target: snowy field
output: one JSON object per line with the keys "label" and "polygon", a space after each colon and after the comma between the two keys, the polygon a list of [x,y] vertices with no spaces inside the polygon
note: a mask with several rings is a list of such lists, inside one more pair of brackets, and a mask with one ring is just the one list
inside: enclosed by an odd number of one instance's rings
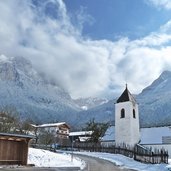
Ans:
{"label": "snowy field", "polygon": [[[28,164],[35,164],[36,167],[80,167],[82,170],[85,166],[85,162],[75,157],[74,156],[73,161],[71,161],[71,156],[68,152],[62,151],[60,151],[56,153],[45,150],[30,148],[29,149],[28,160]],[[75,152],[73,153],[80,154],[95,157],[103,159],[110,161],[114,163],[122,168],[125,168],[134,169],[138,171],[168,171],[171,166],[171,160],[169,161],[170,163],[169,165],[165,164],[146,164],[135,161],[133,159],[117,154],[104,153],[94,152]]]}

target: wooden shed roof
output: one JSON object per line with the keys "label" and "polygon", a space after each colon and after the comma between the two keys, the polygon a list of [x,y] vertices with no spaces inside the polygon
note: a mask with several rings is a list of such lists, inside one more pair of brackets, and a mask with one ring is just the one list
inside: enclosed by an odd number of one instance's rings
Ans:
{"label": "wooden shed roof", "polygon": [[17,134],[5,133],[0,133],[0,139],[6,139],[16,141],[20,141],[29,140],[34,138],[34,136],[28,135]]}

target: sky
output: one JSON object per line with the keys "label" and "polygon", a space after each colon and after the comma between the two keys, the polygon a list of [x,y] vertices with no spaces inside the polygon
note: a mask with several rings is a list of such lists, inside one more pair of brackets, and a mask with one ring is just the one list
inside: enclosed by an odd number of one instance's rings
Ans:
{"label": "sky", "polygon": [[0,18],[0,53],[10,57],[13,56],[22,56],[30,60],[35,68],[41,72],[45,73],[49,79],[55,80],[57,84],[65,89],[74,98],[94,96],[95,97],[107,97],[112,98],[116,94],[121,93],[127,82],[129,90],[134,94],[140,93],[142,89],[149,85],[165,70],[171,70],[171,0],[143,0],[139,1],[135,0],[65,0],[6,0],[4,1],[0,0],[0,9],[1,13]]}

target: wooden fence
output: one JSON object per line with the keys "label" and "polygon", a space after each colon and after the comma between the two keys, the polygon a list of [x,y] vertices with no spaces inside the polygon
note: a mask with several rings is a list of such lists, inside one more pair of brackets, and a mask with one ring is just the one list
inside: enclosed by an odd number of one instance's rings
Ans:
{"label": "wooden fence", "polygon": [[157,149],[153,151],[152,150],[151,148],[147,148],[140,145],[136,145],[135,147],[131,147],[124,144],[117,146],[103,146],[99,143],[87,143],[89,142],[83,143],[79,143],[75,142],[72,147],[67,146],[61,148],[68,149],[79,150],[77,151],[83,150],[93,152],[104,152],[108,153],[121,154],[128,157],[133,158],[133,159],[141,162],[154,164],[161,163],[168,163],[168,153],[165,149],[157,150]]}

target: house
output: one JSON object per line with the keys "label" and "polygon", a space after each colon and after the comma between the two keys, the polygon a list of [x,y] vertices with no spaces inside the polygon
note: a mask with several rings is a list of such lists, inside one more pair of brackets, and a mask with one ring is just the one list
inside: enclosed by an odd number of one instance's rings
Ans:
{"label": "house", "polygon": [[140,144],[146,147],[149,147],[153,149],[153,150],[157,149],[161,150],[159,149],[165,148],[163,149],[168,150],[168,153],[171,157],[171,128],[170,126],[167,126],[163,127],[159,127],[145,128],[141,128],[141,139]]}
{"label": "house", "polygon": [[[170,156],[171,154],[171,128],[170,126],[166,126],[164,127],[156,127],[144,128],[140,128],[140,140],[139,144],[143,146],[151,148],[155,150],[156,149],[160,149],[164,148],[164,149],[168,150]],[[102,139],[101,143],[105,146],[110,146],[115,144],[115,126],[110,126],[105,133],[105,134],[102,138]]]}
{"label": "house", "polygon": [[60,145],[64,145],[68,142],[69,138],[69,132],[70,128],[69,125],[64,122],[59,122],[61,123],[51,123],[39,125],[32,125],[35,129],[35,134],[39,135],[41,132],[42,131],[46,131],[53,134],[55,138],[55,143],[58,143]]}
{"label": "house", "polygon": [[12,134],[6,133],[0,133],[0,165],[6,165],[13,164],[22,165],[27,165],[28,152],[28,148],[30,140],[34,138],[33,136],[27,135]]}
{"label": "house", "polygon": [[93,132],[94,131],[80,131],[78,132],[70,132],[69,135],[71,142],[75,141],[80,142],[84,142],[91,138],[91,136]]}

